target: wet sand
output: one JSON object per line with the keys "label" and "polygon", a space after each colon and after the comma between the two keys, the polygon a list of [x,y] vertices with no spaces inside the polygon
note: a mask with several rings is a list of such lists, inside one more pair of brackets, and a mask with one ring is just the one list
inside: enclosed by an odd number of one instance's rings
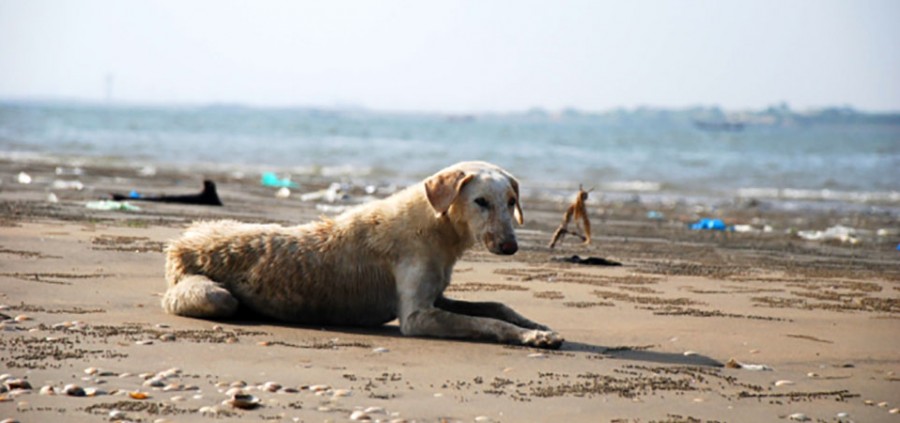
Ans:
{"label": "wet sand", "polygon": [[[333,179],[307,177],[290,198],[276,199],[274,189],[259,186],[258,175],[162,170],[142,177],[138,168],[83,166],[82,176],[57,176],[58,163],[0,161],[0,327],[0,354],[9,391],[0,395],[0,421],[203,421],[210,419],[266,421],[505,421],[663,422],[837,420],[900,422],[900,257],[896,219],[884,213],[786,211],[757,202],[724,202],[709,206],[596,201],[588,205],[594,229],[594,245],[582,246],[569,237],[553,251],[546,247],[566,205],[528,196],[523,202],[526,225],[519,231],[521,251],[513,257],[497,257],[477,247],[458,264],[448,295],[457,299],[501,301],[562,333],[568,341],[557,352],[485,343],[402,337],[394,323],[374,330],[293,326],[244,315],[240,320],[216,322],[165,315],[158,304],[164,285],[162,249],[192,220],[224,217],[256,222],[301,223],[330,212],[335,205],[300,200],[298,194],[327,187]],[[216,180],[224,208],[135,202],[141,212],[99,211],[85,208],[85,202],[134,188],[153,195],[198,193],[204,176]],[[840,224],[861,230],[858,243],[804,241],[791,233],[797,230],[820,230]],[[748,233],[691,231],[686,224],[703,216],[772,230]],[[620,267],[582,266],[552,260],[575,254],[621,261]],[[250,410],[226,403],[235,387],[260,399]],[[55,179],[82,181],[84,190],[53,189]],[[85,397],[60,393],[70,383],[87,390]],[[33,177],[30,185],[15,182],[21,170]],[[361,186],[350,190],[353,199],[366,195]],[[646,217],[650,210],[663,214],[662,220]],[[59,202],[46,200],[52,191]]]}

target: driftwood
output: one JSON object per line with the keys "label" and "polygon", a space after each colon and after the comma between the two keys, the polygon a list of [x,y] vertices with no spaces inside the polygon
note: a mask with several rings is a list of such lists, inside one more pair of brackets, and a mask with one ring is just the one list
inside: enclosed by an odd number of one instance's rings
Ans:
{"label": "driftwood", "polygon": [[[591,228],[585,204],[590,190],[586,192],[580,184],[579,190],[573,203],[567,209],[564,215],[563,220],[555,232],[548,248],[554,248],[557,243],[567,234],[575,236],[583,240],[586,245],[591,243]],[[576,223],[576,227],[580,226],[584,233],[583,235],[575,231],[568,230],[568,226],[574,217]]]}
{"label": "driftwood", "polygon": [[223,206],[217,194],[215,183],[209,180],[204,180],[204,188],[199,194],[181,195],[168,195],[150,196],[112,193],[111,196],[115,201],[129,200],[174,203],[214,206]]}

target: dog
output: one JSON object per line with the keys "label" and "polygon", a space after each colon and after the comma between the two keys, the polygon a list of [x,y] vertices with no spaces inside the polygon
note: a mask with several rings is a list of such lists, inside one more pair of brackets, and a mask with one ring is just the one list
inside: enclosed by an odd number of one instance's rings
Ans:
{"label": "dog", "polygon": [[195,223],[167,247],[166,276],[168,286],[161,303],[167,313],[184,316],[217,319],[228,318],[241,306],[277,320],[306,324],[373,327],[398,319],[403,335],[483,340],[545,348],[559,348],[564,339],[550,328],[527,319],[502,303],[458,301],[444,296],[454,265],[466,250],[481,242],[492,254],[513,255],[518,249],[513,223],[523,224],[518,181],[504,169],[486,162],[462,162],[447,168],[391,196],[355,207],[336,217],[290,227],[272,224],[248,224],[226,220]]}

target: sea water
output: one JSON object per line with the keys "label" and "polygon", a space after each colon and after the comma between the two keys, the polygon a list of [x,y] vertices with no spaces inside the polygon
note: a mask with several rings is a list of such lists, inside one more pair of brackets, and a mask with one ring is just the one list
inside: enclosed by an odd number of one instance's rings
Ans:
{"label": "sea water", "polygon": [[608,195],[783,199],[884,205],[895,209],[900,203],[900,120],[861,122],[751,124],[718,132],[696,124],[688,114],[662,110],[617,111],[597,114],[532,112],[511,114],[458,115],[294,108],[280,109],[229,106],[157,107],[40,103],[0,103],[0,154],[10,158],[47,156],[145,164],[263,170],[409,183],[460,160],[484,160],[499,164],[518,176],[530,190],[570,190],[582,184]]}

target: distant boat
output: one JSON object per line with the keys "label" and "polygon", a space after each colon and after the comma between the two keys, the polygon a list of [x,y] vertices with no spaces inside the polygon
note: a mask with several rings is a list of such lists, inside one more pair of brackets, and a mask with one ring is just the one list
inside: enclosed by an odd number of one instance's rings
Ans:
{"label": "distant boat", "polygon": [[694,120],[695,126],[699,129],[709,131],[724,131],[735,132],[742,131],[746,125],[742,122],[730,121],[710,121]]}

